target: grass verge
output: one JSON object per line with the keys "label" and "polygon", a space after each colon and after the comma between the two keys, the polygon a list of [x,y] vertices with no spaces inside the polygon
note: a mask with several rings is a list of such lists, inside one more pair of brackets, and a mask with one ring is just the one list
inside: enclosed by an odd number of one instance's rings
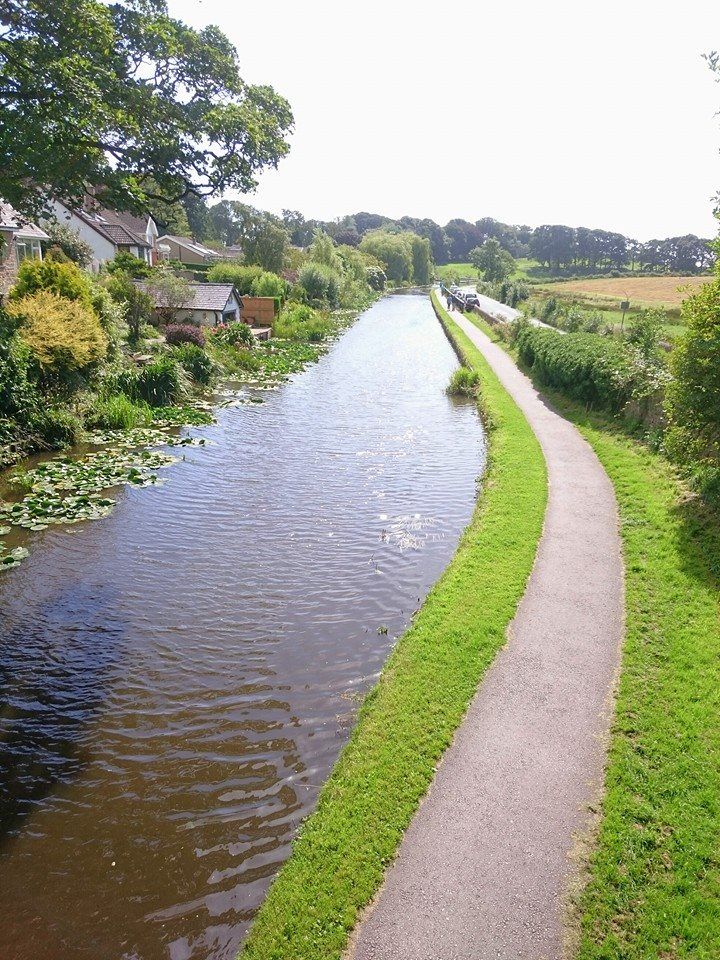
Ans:
{"label": "grass verge", "polygon": [[410,628],[396,644],[379,681],[362,706],[355,729],[293,847],[292,855],[275,879],[240,955],[245,960],[338,960],[361,910],[370,902],[421,799],[432,781],[438,760],[451,741],[484,672],[500,648],[531,571],[542,526],[547,494],[546,470],[540,447],[522,413],[502,387],[482,356],[434,299],[435,310],[466,365],[480,373],[482,384],[480,401],[488,431],[489,453],[482,494],[452,562],[428,596]]}
{"label": "grass verge", "polygon": [[[664,459],[627,434],[622,423],[586,410],[544,387],[543,392],[563,415],[573,421],[592,446],[613,483],[619,507],[626,572],[626,633],[614,723],[612,729],[599,836],[588,866],[588,882],[577,904],[577,960],[636,960],[688,958],[703,960],[720,957],[720,544],[720,522],[685,491]],[[473,318],[492,337],[494,332]]]}

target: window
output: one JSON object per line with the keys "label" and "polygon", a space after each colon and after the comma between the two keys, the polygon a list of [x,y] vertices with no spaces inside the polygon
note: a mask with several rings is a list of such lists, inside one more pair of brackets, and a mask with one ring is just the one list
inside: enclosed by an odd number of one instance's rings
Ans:
{"label": "window", "polygon": [[26,258],[38,259],[42,259],[40,239],[15,237],[15,243],[18,265]]}

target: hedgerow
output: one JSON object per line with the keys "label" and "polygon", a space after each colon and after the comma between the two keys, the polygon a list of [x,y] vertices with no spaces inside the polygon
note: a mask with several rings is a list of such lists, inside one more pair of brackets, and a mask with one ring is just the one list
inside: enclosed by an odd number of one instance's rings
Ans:
{"label": "hedgerow", "polygon": [[529,367],[542,383],[563,391],[566,395],[594,407],[619,412],[632,401],[648,400],[661,390],[668,377],[664,366],[646,359],[639,350],[627,342],[594,334],[572,333],[561,335],[554,331],[521,323],[518,327],[516,342],[521,360]]}

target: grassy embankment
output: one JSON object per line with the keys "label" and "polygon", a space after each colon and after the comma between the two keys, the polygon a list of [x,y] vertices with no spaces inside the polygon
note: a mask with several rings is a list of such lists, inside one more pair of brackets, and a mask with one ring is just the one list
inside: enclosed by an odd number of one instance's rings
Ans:
{"label": "grassy embankment", "polygon": [[501,386],[483,357],[435,301],[436,310],[467,365],[481,374],[482,390],[480,401],[488,427],[489,457],[481,497],[455,556],[404,636],[397,642],[378,683],[361,708],[355,730],[320,795],[315,813],[309,818],[259,912],[241,955],[244,960],[329,960],[340,957],[359,914],[375,894],[422,796],[432,781],[437,762],[450,742],[482,675],[501,646],[531,570],[542,525],[547,494],[545,466],[540,447],[522,413]]}
{"label": "grassy embankment", "polygon": [[[600,831],[589,866],[589,881],[577,904],[577,960],[636,960],[688,958],[707,960],[720,956],[720,554],[720,523],[684,491],[667,462],[628,434],[623,423],[586,410],[549,391],[544,391],[564,416],[573,421],[593,447],[613,483],[619,506],[626,571],[626,632],[615,718],[613,723]],[[473,316],[474,321],[492,335],[487,326]]]}

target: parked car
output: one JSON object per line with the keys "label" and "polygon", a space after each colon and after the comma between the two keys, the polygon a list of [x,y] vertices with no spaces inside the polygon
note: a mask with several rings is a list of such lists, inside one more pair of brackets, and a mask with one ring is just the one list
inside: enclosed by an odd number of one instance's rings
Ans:
{"label": "parked car", "polygon": [[476,307],[480,307],[480,301],[478,295],[475,293],[468,293],[465,297],[465,309],[470,310]]}

